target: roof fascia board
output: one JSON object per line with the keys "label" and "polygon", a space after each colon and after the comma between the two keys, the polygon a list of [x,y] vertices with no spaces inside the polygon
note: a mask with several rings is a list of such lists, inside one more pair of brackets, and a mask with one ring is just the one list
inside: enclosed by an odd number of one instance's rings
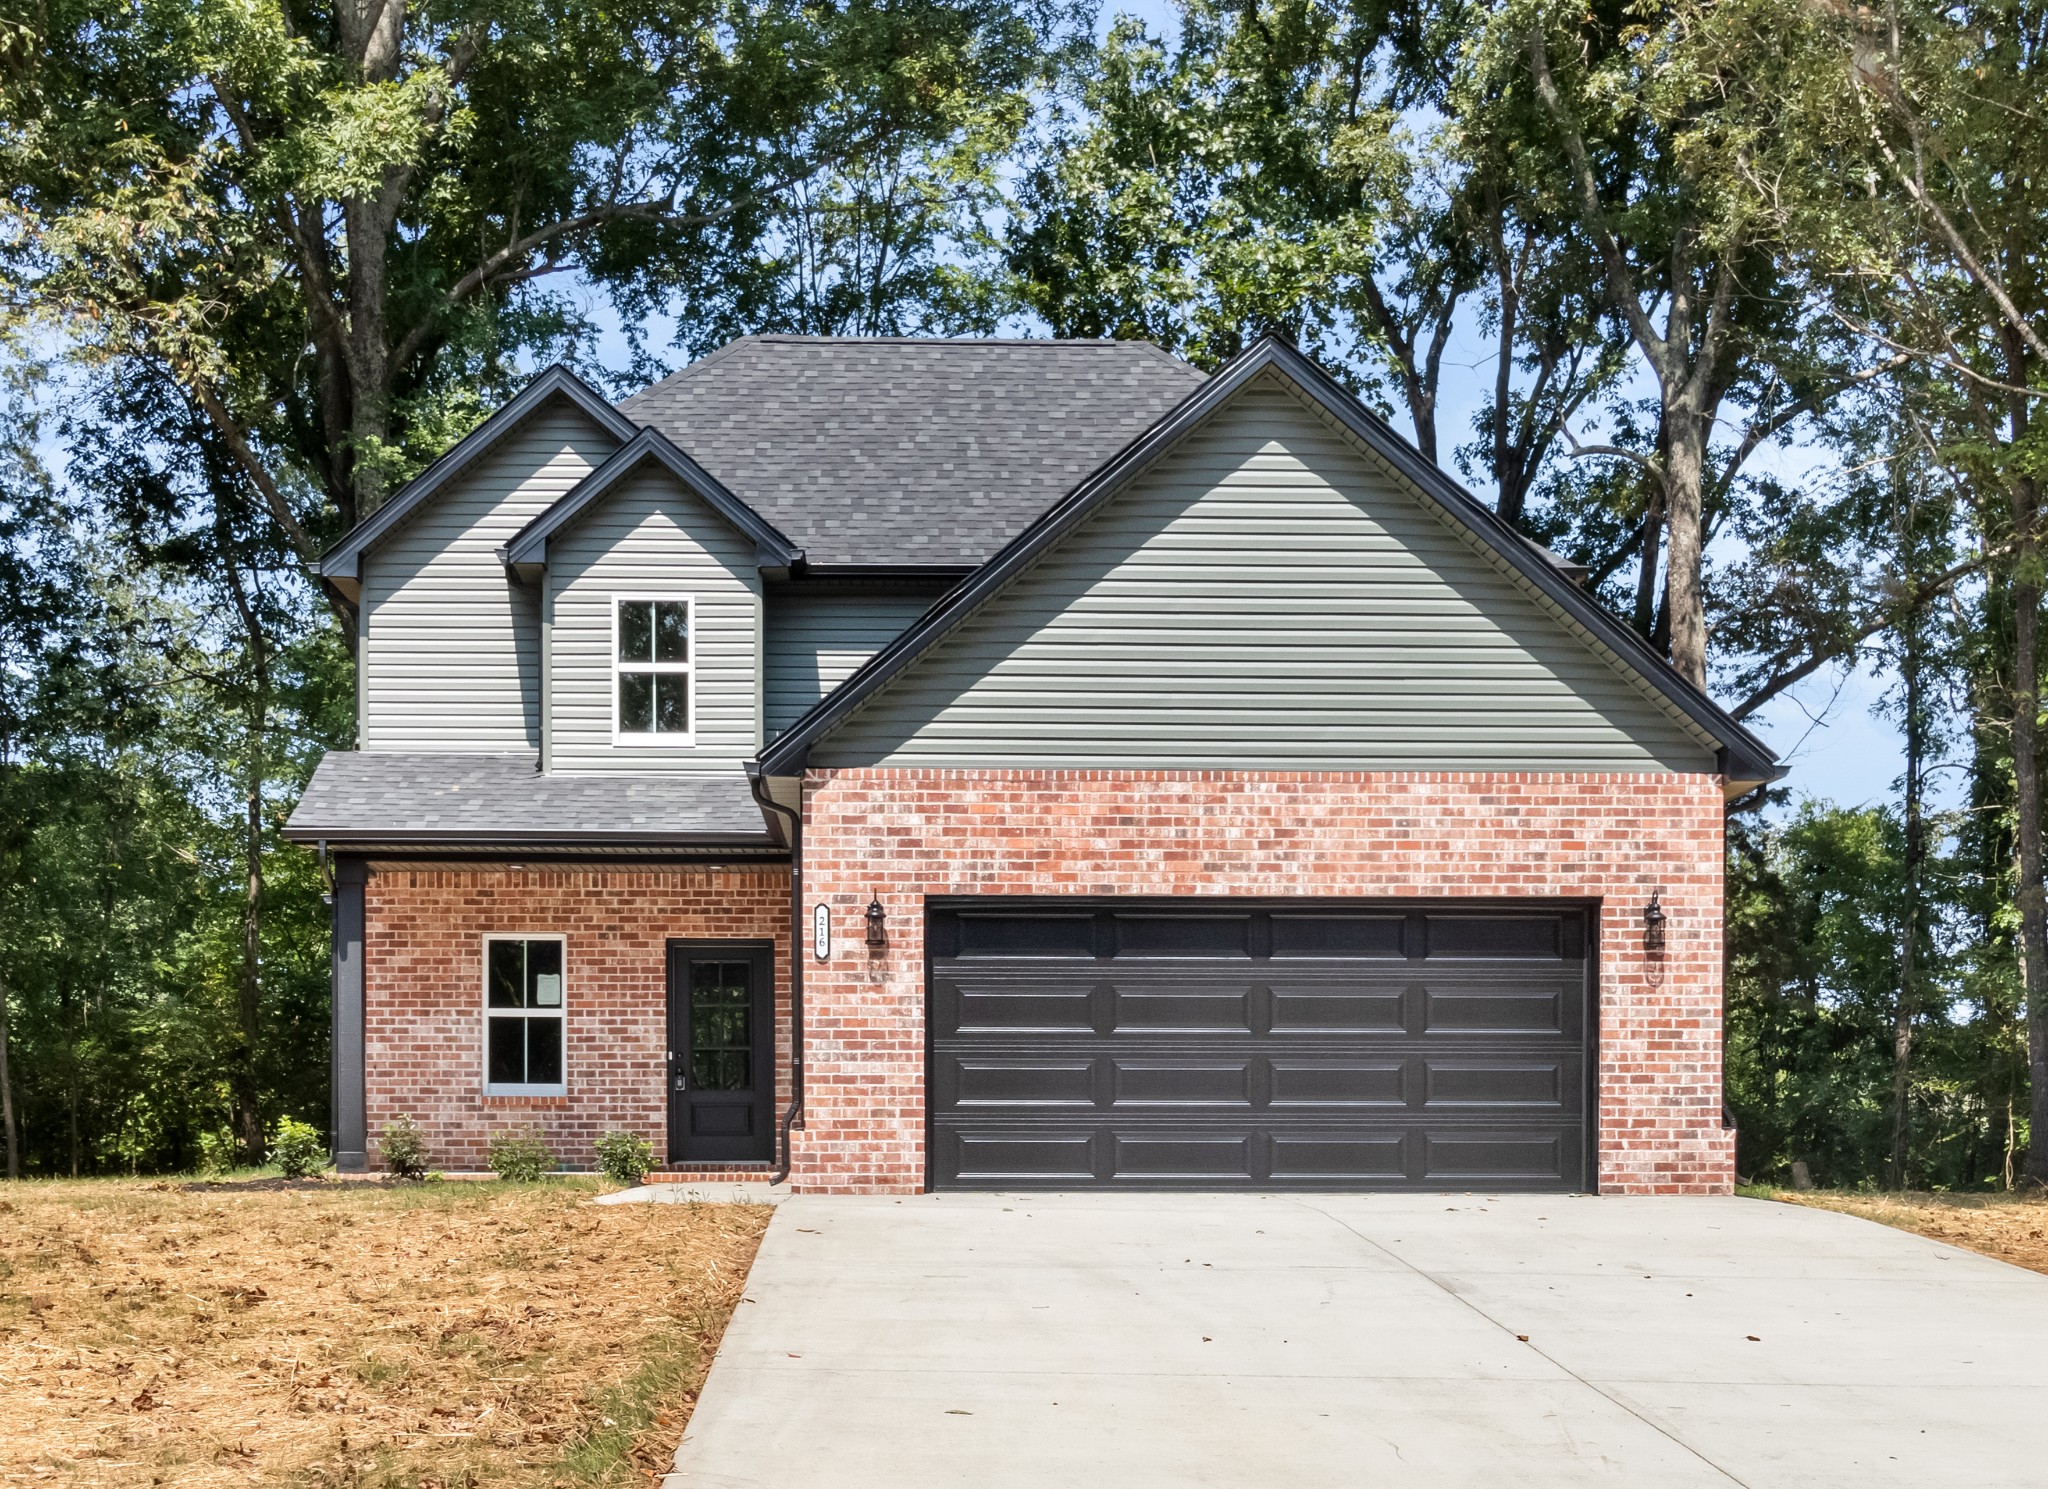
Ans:
{"label": "roof fascia board", "polygon": [[548,542],[570,526],[646,460],[653,459],[757,546],[757,561],[762,568],[787,567],[803,556],[787,537],[727,489],[657,429],[640,428],[612,457],[529,523],[500,552],[509,565],[546,564]]}
{"label": "roof fascia board", "polygon": [[1741,775],[1777,779],[1785,773],[1766,747],[1619,622],[1606,614],[1513,529],[1472,497],[1294,348],[1269,337],[1236,358],[1068,494],[923,618],[792,724],[759,758],[764,775],[783,776],[802,771],[811,746],[1092,512],[1268,368],[1286,377],[1384,459],[1408,482],[1465,524],[1553,603],[1575,619],[1720,744]]}
{"label": "roof fascia board", "polygon": [[497,846],[632,847],[772,849],[778,846],[768,833],[606,831],[537,833],[529,830],[436,832],[416,830],[329,829],[313,825],[287,824],[282,833],[289,840],[308,843],[323,841],[334,847],[366,843],[428,847]]}
{"label": "roof fascia board", "polygon": [[533,378],[519,392],[374,512],[322,554],[315,568],[325,578],[357,579],[362,555],[403,523],[410,515],[549,399],[563,396],[622,443],[632,440],[640,429],[566,366],[555,364]]}

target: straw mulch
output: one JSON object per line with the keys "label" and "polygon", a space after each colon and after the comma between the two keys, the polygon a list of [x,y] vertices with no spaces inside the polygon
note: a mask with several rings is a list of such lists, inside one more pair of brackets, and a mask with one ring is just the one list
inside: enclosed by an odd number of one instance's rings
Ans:
{"label": "straw mulch", "polygon": [[1779,1200],[1847,1213],[1956,1245],[2039,1272],[2048,1273],[2048,1196],[2037,1194],[1960,1195],[1917,1192],[1897,1193],[1864,1193],[1833,1191],[1783,1192],[1773,1195]]}
{"label": "straw mulch", "polygon": [[451,1489],[472,1485],[641,1484],[666,1468],[770,1215],[765,1206],[589,1205],[589,1186],[447,1183],[401,1186],[341,1183],[255,1190],[90,1182],[13,1185],[0,1196],[0,1482],[87,1486],[296,1484],[312,1489]]}

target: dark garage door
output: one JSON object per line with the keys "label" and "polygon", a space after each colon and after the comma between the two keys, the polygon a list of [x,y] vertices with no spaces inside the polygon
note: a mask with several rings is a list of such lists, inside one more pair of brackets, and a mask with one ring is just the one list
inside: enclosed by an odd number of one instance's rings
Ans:
{"label": "dark garage door", "polygon": [[1591,967],[1590,911],[1543,902],[1508,907],[1457,902],[1388,906],[1114,901],[1081,903],[993,899],[935,904],[929,914],[930,1178],[934,1187],[1590,1188],[1587,1101]]}

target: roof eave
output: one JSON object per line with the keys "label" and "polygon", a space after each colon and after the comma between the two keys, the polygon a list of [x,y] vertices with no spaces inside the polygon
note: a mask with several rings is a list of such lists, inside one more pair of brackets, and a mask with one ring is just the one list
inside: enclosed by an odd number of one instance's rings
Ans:
{"label": "roof eave", "polygon": [[786,570],[802,561],[802,550],[693,460],[658,429],[641,428],[606,461],[525,526],[498,554],[509,567],[546,566],[549,540],[571,526],[644,461],[653,459],[756,545],[756,565],[763,570]]}
{"label": "roof eave", "polygon": [[425,502],[549,399],[562,396],[624,443],[638,434],[639,428],[568,368],[557,363],[534,377],[521,390],[369,516],[359,522],[315,561],[315,571],[338,586],[358,585],[361,556],[396,529]]}

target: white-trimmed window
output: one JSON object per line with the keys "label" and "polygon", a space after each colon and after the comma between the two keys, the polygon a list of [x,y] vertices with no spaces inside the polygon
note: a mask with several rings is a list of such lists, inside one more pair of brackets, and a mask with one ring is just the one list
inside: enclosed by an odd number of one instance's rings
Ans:
{"label": "white-trimmed window", "polygon": [[690,744],[694,722],[693,640],[694,636],[694,602],[686,597],[615,597],[613,639],[613,721],[615,742]]}
{"label": "white-trimmed window", "polygon": [[493,936],[484,939],[485,1090],[492,1094],[521,1095],[562,1094],[565,1090],[565,1013],[564,940],[559,935]]}

